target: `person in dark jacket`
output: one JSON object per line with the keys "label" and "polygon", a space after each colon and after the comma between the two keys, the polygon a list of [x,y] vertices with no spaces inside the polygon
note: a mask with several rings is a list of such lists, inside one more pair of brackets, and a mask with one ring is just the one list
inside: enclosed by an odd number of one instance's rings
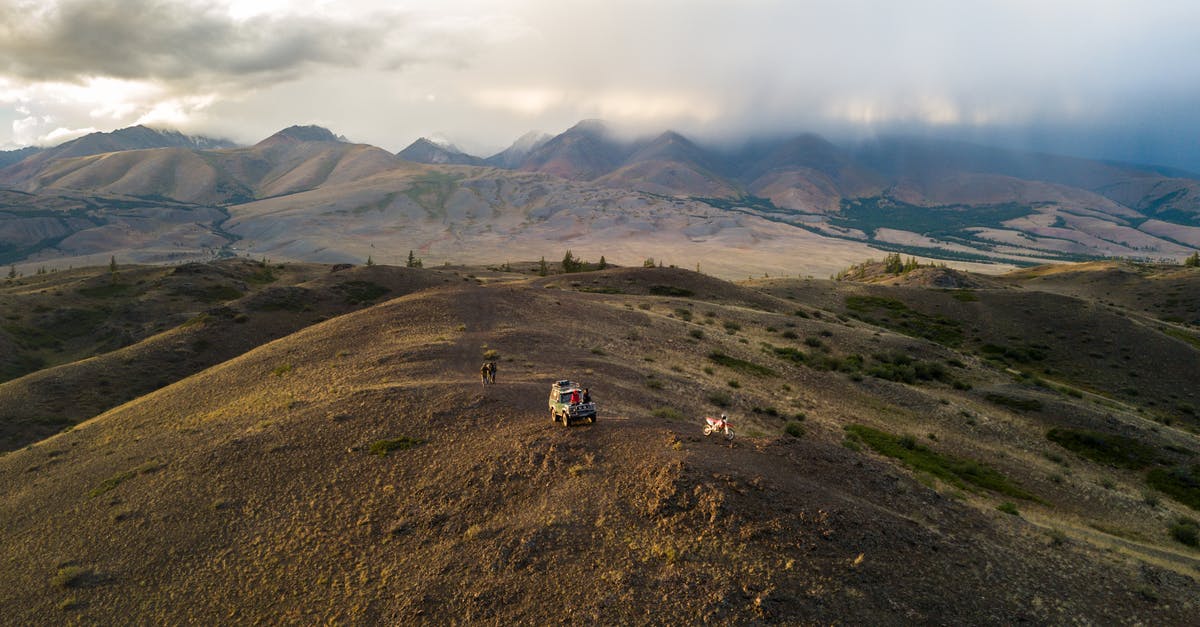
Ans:
{"label": "person in dark jacket", "polygon": [[582,403],[592,403],[589,389],[585,388],[582,394]]}

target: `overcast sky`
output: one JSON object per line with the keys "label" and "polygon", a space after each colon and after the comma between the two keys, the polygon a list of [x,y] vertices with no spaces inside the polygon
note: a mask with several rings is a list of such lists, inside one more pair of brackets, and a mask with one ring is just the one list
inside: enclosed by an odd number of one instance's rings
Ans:
{"label": "overcast sky", "polygon": [[108,130],[141,123],[252,143],[287,125],[317,123],[349,138],[397,151],[421,135],[447,139],[478,155],[499,150],[529,129],[557,133],[583,118],[602,118],[638,133],[674,128],[704,141],[803,130],[847,140],[882,132],[924,133],[1083,155],[1179,166],[1200,172],[1200,3],[1193,0],[826,0],[0,0],[0,148],[54,144],[94,130]]}

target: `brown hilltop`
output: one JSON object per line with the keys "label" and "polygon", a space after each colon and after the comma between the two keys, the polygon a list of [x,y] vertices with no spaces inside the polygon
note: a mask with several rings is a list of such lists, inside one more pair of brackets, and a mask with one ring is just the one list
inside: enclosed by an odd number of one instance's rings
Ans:
{"label": "brown hilltop", "polygon": [[[1010,623],[1015,621],[1186,624],[1196,613],[1195,557],[1136,528],[1120,539],[1087,526],[1089,505],[1109,528],[1137,517],[1145,526],[1181,506],[1141,502],[1132,472],[1109,472],[1084,459],[1072,459],[1067,486],[1051,482],[1053,444],[1043,438],[1045,416],[988,404],[983,394],[997,389],[1061,404],[1082,425],[1117,420],[1168,454],[1195,446],[1194,435],[1173,429],[1150,431],[1134,416],[1019,385],[970,353],[853,319],[785,284],[773,296],[676,269],[617,269],[533,279],[435,275],[428,288],[311,326],[129,402],[52,438],[0,457],[0,482],[19,487],[0,496],[0,601],[14,622],[182,622],[519,623]],[[1033,497],[1027,499],[949,485],[871,452],[842,429],[851,423],[923,436],[911,446],[987,461]],[[793,362],[764,351],[768,344],[836,358],[899,350],[925,361],[963,360],[952,374],[974,390],[934,381],[910,384]],[[545,399],[549,382],[569,377],[590,386],[602,409],[598,424],[565,429],[548,421]],[[741,437],[733,448],[699,435],[701,415],[721,411],[733,416]],[[474,372],[489,350],[500,361],[499,384],[482,388]],[[1017,500],[1021,517],[995,511],[998,501]],[[371,451],[388,441],[398,447],[383,457]],[[659,296],[655,285],[691,291]],[[1112,475],[1114,488],[1097,486],[1096,477]],[[836,291],[831,282],[794,282]]]}

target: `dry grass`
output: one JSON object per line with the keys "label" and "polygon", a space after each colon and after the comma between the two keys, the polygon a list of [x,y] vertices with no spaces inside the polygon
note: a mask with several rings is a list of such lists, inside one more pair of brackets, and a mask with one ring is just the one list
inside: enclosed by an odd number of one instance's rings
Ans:
{"label": "dry grass", "polygon": [[[490,277],[484,286],[427,270],[433,291],[393,289],[401,298],[313,325],[197,373],[46,441],[0,456],[0,480],[23,488],[0,497],[1,602],[18,624],[62,621],[63,587],[48,582],[64,555],[106,576],[77,594],[90,621],[117,622],[131,614],[159,624],[276,621],[351,623],[449,621],[550,623],[569,615],[581,622],[759,623],[888,622],[901,615],[914,622],[969,624],[1020,614],[1038,622],[1185,622],[1195,613],[1196,584],[1147,565],[1163,603],[1149,606],[1139,592],[1142,569],[1118,569],[1084,537],[1055,545],[1028,525],[1075,529],[1091,523],[1129,531],[1131,544],[1161,553],[1160,561],[1187,571],[1190,548],[1171,538],[1138,493],[1134,471],[1112,470],[1117,490],[1103,490],[1096,469],[1044,438],[1049,427],[1095,429],[1111,420],[1145,429],[1144,417],[1058,394],[1048,412],[1019,414],[986,401],[986,393],[1025,394],[1024,384],[973,354],[970,334],[962,351],[837,317],[845,295],[827,281],[798,296],[809,318],[794,316],[798,304],[680,270],[619,270],[571,275],[584,286],[620,288],[621,294],[544,288],[539,277],[524,282]],[[989,469],[1042,501],[1021,501],[1020,520],[998,515],[992,487],[949,499],[926,488],[905,461],[875,454],[862,440],[841,446],[848,423],[892,434],[929,434],[894,444],[923,454],[928,467],[987,477],[966,460],[986,460]],[[934,380],[915,385],[811,367],[763,351],[763,344],[799,345],[814,337],[834,355],[907,353],[924,361],[960,359],[955,375],[972,380],[978,392]],[[597,424],[564,428],[546,419],[546,387],[560,377],[582,381],[601,405]],[[702,416],[714,414],[714,398],[734,421],[738,436],[732,446],[701,436]],[[1166,428],[1141,435],[1177,460],[1198,445],[1185,433]],[[505,355],[499,384],[482,388],[476,380],[481,347]],[[650,296],[649,289],[676,280],[693,296]],[[1055,589],[1056,603],[1034,606],[1026,600]],[[700,340],[689,333],[701,320],[716,320]],[[929,298],[974,307],[989,301],[963,302],[938,292]],[[244,325],[196,324],[237,330],[272,312],[258,312]],[[155,458],[163,470],[126,474]],[[1162,496],[1159,513],[1179,509],[1174,497]],[[1008,582],[1005,595],[993,595],[997,576]],[[269,376],[281,364],[296,365],[286,376]],[[1062,485],[1045,479],[1051,472],[1068,473]],[[739,325],[732,336],[720,330],[724,320]],[[93,498],[87,492],[122,477]]]}

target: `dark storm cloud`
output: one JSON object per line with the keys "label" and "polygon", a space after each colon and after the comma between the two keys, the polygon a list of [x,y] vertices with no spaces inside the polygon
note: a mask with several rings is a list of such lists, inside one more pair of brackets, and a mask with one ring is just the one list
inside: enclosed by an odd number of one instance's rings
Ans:
{"label": "dark storm cloud", "polygon": [[239,21],[231,17],[226,7],[215,2],[186,3],[172,0],[66,0],[47,7],[44,3],[0,2],[0,73],[38,81],[73,81],[96,76],[138,80],[219,82],[268,81],[286,78],[313,64],[340,66],[358,65],[371,58],[391,66],[405,63],[409,57],[388,46],[389,33],[403,26],[402,17],[385,13],[361,17],[352,22],[294,15],[258,16]]}

